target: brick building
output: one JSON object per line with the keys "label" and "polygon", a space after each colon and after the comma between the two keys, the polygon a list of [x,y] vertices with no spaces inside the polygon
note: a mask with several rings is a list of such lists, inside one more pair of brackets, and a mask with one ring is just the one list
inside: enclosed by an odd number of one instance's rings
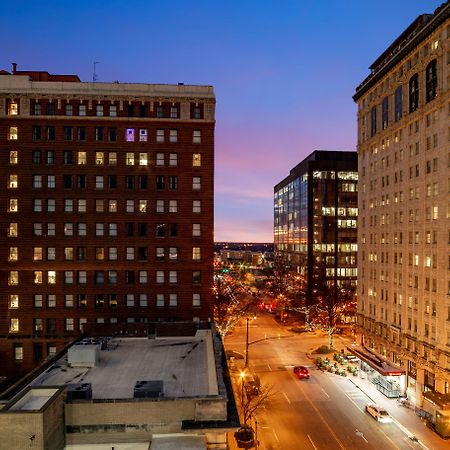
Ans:
{"label": "brick building", "polygon": [[358,314],[365,345],[402,368],[406,373],[405,386],[400,386],[434,424],[437,410],[450,398],[450,251],[449,166],[449,121],[450,101],[448,85],[449,75],[450,2],[445,2],[432,14],[420,15],[376,60],[370,67],[371,73],[356,89],[354,99],[358,106],[359,204],[358,247]]}
{"label": "brick building", "polygon": [[77,75],[52,75],[47,72],[19,71],[14,63],[12,73],[0,71],[0,168],[3,186],[0,192],[0,359],[0,375],[22,374],[56,351],[83,331],[140,335],[151,332],[150,323],[157,321],[202,321],[212,317],[211,285],[213,270],[213,189],[215,96],[211,86],[166,85],[81,82]]}

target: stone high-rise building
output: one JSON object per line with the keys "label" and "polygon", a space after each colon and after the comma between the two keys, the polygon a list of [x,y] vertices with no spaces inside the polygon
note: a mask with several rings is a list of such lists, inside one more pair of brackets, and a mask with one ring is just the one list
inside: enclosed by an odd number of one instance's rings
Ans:
{"label": "stone high-rise building", "polygon": [[450,390],[450,263],[449,148],[450,130],[449,125],[450,103],[449,89],[450,65],[450,5],[448,1],[431,14],[422,14],[370,65],[371,73],[356,89],[354,99],[358,106],[359,197],[358,252],[358,315],[365,345],[403,368],[406,373],[406,391],[409,397],[433,419],[432,403],[425,402],[426,397],[432,399],[437,408],[443,404],[433,393],[449,394]]}
{"label": "stone high-rise building", "polygon": [[127,83],[99,83],[83,82],[75,75],[52,75],[47,72],[19,71],[14,63],[12,73],[0,71],[0,171],[3,185],[0,191],[0,375],[22,374],[55,352],[84,331],[140,335],[151,332],[150,322],[160,321],[200,321],[212,318],[213,299],[211,293],[213,270],[213,190],[215,98],[212,86],[166,85]]}

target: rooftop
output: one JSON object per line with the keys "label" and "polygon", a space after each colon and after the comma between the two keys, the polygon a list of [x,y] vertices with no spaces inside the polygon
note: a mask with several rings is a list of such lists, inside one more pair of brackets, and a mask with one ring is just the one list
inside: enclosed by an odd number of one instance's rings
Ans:
{"label": "rooftop", "polygon": [[[209,333],[203,330],[197,332],[196,336],[157,339],[137,338],[109,338],[106,342],[106,349],[98,351],[98,360],[93,367],[85,367],[69,363],[67,354],[61,358],[31,383],[32,386],[57,386],[82,383],[90,383],[92,388],[92,399],[128,399],[133,398],[136,381],[163,381],[163,396],[167,398],[217,395],[218,391],[215,369],[213,355],[207,355],[212,349],[207,342],[210,337]],[[87,349],[93,345],[86,345]]]}

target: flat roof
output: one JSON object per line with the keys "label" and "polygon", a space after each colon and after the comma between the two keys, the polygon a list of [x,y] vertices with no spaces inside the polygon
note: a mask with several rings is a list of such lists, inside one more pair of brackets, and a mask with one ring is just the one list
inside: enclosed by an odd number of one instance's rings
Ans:
{"label": "flat roof", "polygon": [[347,348],[351,353],[359,358],[366,363],[371,367],[382,375],[387,376],[400,376],[405,374],[405,371],[400,367],[389,362],[381,355],[377,353],[373,350],[367,347],[363,346],[348,346]]}
{"label": "flat roof", "polygon": [[58,388],[49,389],[31,389],[27,392],[7,409],[10,411],[36,411],[41,410],[44,405],[58,392]]}
{"label": "flat roof", "polygon": [[109,338],[106,350],[99,350],[99,360],[94,367],[71,367],[68,363],[67,354],[59,360],[31,383],[32,386],[61,386],[82,383],[91,383],[93,399],[129,399],[134,397],[134,388],[137,381],[163,380],[164,398],[171,398],[201,396],[217,394],[218,389],[214,361],[214,356],[207,353],[213,351],[212,345],[208,345],[207,340],[211,339],[210,331],[200,330],[195,336],[157,339],[139,338]]}

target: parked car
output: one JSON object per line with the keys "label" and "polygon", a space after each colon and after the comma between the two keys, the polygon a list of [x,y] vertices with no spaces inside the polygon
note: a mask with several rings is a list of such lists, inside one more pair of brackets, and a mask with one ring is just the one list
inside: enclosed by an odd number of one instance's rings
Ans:
{"label": "parked car", "polygon": [[309,370],[306,367],[302,366],[295,366],[293,370],[294,374],[296,375],[298,379],[308,379],[310,378],[310,374]]}
{"label": "parked car", "polygon": [[392,418],[391,417],[385,409],[378,405],[371,403],[372,404],[367,404],[365,407],[366,412],[370,414],[373,418],[379,422],[384,423],[388,423],[392,422]]}

